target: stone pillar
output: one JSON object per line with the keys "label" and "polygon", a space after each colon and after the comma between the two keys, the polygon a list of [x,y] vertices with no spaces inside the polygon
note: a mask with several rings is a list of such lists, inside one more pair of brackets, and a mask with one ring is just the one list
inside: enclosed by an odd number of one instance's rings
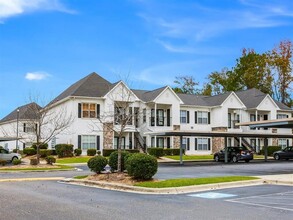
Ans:
{"label": "stone pillar", "polygon": [[[212,137],[212,153],[218,152],[220,150],[225,148],[225,138],[223,137]],[[215,127],[211,129],[213,130],[211,131],[226,132],[227,132],[227,127]]]}
{"label": "stone pillar", "polygon": [[[180,137],[178,136],[174,136],[173,139],[173,148],[179,148],[180,146]],[[173,130],[175,131],[179,131],[180,129],[180,125],[173,125]]]}
{"label": "stone pillar", "polygon": [[113,149],[113,142],[114,134],[113,127],[114,127],[113,123],[107,123],[103,124],[103,136],[104,134],[103,141],[103,149]]}

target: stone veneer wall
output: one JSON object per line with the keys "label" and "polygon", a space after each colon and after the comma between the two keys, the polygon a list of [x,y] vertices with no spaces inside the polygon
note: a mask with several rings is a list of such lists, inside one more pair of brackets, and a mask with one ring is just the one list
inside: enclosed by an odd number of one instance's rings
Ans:
{"label": "stone veneer wall", "polygon": [[[225,147],[225,138],[221,137],[213,137],[212,140],[212,153],[214,153]],[[211,131],[227,132],[227,127],[215,127],[211,129],[213,130]]]}
{"label": "stone veneer wall", "polygon": [[104,139],[103,144],[103,149],[113,149],[113,138],[114,136],[113,125],[114,127],[113,123],[105,123],[103,126],[103,136],[104,134],[103,141]]}
{"label": "stone veneer wall", "polygon": [[[176,136],[174,136],[173,139],[173,148],[180,148],[180,137]],[[173,130],[176,131],[180,130],[180,125],[173,125]]]}

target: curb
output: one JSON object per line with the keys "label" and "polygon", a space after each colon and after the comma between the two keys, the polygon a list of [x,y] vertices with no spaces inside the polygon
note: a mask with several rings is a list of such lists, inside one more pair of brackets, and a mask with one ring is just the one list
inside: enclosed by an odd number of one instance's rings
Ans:
{"label": "curb", "polygon": [[97,181],[84,180],[72,179],[64,179],[62,182],[70,184],[81,185],[116,191],[128,192],[142,194],[183,194],[187,193],[205,191],[221,189],[239,187],[261,185],[265,182],[262,179],[256,180],[241,181],[233,182],[220,183],[214,184],[210,184],[191,186],[180,187],[164,188],[149,188],[143,187],[133,186],[122,184],[112,183],[101,181],[97,182]]}
{"label": "curb", "polygon": [[37,177],[38,178],[23,178],[7,179],[1,179],[0,182],[15,182],[30,181],[54,181],[58,180],[56,181],[62,180],[65,178],[63,177],[45,177],[41,178]]}

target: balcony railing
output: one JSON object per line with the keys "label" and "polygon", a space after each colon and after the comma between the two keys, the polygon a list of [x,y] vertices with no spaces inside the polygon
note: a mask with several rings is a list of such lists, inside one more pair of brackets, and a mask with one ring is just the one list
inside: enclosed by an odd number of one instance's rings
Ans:
{"label": "balcony railing", "polygon": [[[172,117],[160,117],[154,118],[156,117],[151,117],[150,116],[149,121],[150,126],[169,126],[167,127],[171,126],[172,122],[171,124],[172,120]],[[156,125],[155,123],[156,121]]]}

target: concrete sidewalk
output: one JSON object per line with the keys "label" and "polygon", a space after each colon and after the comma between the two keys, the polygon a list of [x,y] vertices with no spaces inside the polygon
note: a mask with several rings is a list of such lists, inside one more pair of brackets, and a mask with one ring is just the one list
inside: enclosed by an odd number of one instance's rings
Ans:
{"label": "concrete sidewalk", "polygon": [[271,175],[259,176],[255,176],[262,179],[264,183],[271,184],[289,185],[292,185],[293,187],[293,174],[282,174],[278,175]]}

